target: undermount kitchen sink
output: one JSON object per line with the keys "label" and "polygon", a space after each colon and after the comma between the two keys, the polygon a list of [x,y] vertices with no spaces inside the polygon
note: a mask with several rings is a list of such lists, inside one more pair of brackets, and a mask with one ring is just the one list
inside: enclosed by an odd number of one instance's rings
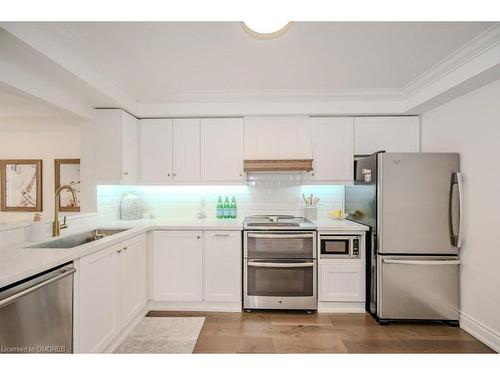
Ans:
{"label": "undermount kitchen sink", "polygon": [[28,246],[28,248],[51,248],[49,249],[58,248],[65,249],[72,248],[95,241],[127,230],[130,228],[125,228],[121,229],[97,229],[68,236],[61,238],[45,242],[32,246]]}

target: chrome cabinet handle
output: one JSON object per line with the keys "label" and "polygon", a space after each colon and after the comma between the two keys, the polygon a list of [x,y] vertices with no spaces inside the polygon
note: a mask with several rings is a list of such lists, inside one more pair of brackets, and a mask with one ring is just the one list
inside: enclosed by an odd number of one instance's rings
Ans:
{"label": "chrome cabinet handle", "polygon": [[229,234],[221,233],[217,233],[213,235],[216,237],[229,237]]}
{"label": "chrome cabinet handle", "polygon": [[314,262],[298,263],[275,263],[259,262],[255,262],[249,261],[246,265],[253,267],[275,268],[297,268],[310,267],[314,266]]}
{"label": "chrome cabinet handle", "polygon": [[397,260],[383,259],[382,262],[388,264],[414,265],[457,265],[461,264],[461,260],[449,260],[435,261],[429,260],[431,261],[421,260],[407,260],[409,261],[401,260]]}
{"label": "chrome cabinet handle", "polygon": [[19,292],[0,301],[0,308],[11,303],[20,298],[43,287],[44,286],[71,275],[76,272],[75,268],[71,267],[63,270],[63,272],[47,280],[41,282]]}
{"label": "chrome cabinet handle", "polygon": [[128,172],[124,171],[126,172],[123,172],[123,175],[126,175],[124,176],[128,175]]}
{"label": "chrome cabinet handle", "polygon": [[271,239],[296,239],[313,238],[314,234],[310,233],[298,234],[266,234],[248,233],[248,237],[252,238]]}
{"label": "chrome cabinet handle", "polygon": [[202,237],[199,235],[197,235],[196,238],[199,239]]}
{"label": "chrome cabinet handle", "polygon": [[118,254],[120,254],[122,251],[122,249],[120,249],[115,252]]}
{"label": "chrome cabinet handle", "polygon": [[176,177],[176,173],[173,173],[173,177]]}
{"label": "chrome cabinet handle", "polygon": [[167,176],[170,177],[170,173],[168,173]]}
{"label": "chrome cabinet handle", "polygon": [[128,247],[129,246],[126,246],[122,248],[123,251],[127,251]]}

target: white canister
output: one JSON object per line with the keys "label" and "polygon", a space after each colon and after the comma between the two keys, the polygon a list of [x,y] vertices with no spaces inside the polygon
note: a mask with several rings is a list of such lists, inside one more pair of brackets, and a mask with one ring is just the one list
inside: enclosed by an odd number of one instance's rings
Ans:
{"label": "white canister", "polygon": [[129,192],[124,194],[121,200],[120,209],[120,216],[121,220],[138,220],[142,218],[142,201],[138,195],[134,192]]}

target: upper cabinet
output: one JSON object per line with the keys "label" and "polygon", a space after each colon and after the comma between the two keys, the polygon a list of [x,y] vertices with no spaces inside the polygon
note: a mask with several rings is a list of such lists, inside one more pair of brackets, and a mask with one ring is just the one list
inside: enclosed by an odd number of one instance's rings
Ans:
{"label": "upper cabinet", "polygon": [[120,109],[98,109],[95,111],[94,126],[95,133],[92,140],[93,144],[92,148],[94,161],[94,178],[99,183],[122,183],[127,184],[137,182],[139,169],[138,162],[138,121],[135,117]]}
{"label": "upper cabinet", "polygon": [[190,181],[198,181],[200,178],[200,119],[144,119],[140,121],[140,181],[145,184],[150,183],[166,183]]}
{"label": "upper cabinet", "polygon": [[354,120],[354,154],[359,155],[368,155],[381,150],[389,152],[420,152],[420,122],[418,116],[388,116],[386,117],[356,117]]}
{"label": "upper cabinet", "polygon": [[156,184],[216,182],[245,183],[244,160],[260,163],[265,159],[287,165],[291,161],[299,163],[298,159],[310,166],[312,160],[312,171],[303,173],[304,182],[352,182],[354,155],[368,155],[380,150],[391,152],[419,152],[420,129],[418,116],[340,117],[276,116],[251,116],[243,118],[147,119],[138,120],[121,109],[97,109],[95,117],[95,132],[87,148],[92,150],[95,161],[95,179],[98,184]]}
{"label": "upper cabinet", "polygon": [[140,181],[146,183],[151,183],[168,182],[172,181],[172,152],[173,142],[172,119],[143,119],[139,121],[140,127]]}
{"label": "upper cabinet", "polygon": [[200,180],[200,119],[173,119],[173,168],[172,173],[173,181],[195,181]]}
{"label": "upper cabinet", "polygon": [[313,171],[308,174],[312,180],[323,181],[350,181],[353,177],[353,148],[354,142],[353,117],[316,117],[310,119],[311,134],[312,140],[313,166]]}
{"label": "upper cabinet", "polygon": [[243,164],[243,118],[213,118],[213,119],[201,119],[201,180],[206,181],[244,181]]}
{"label": "upper cabinet", "polygon": [[245,117],[244,134],[244,160],[278,160],[301,159],[312,159],[312,154],[311,135],[309,125],[309,116],[251,116]]}

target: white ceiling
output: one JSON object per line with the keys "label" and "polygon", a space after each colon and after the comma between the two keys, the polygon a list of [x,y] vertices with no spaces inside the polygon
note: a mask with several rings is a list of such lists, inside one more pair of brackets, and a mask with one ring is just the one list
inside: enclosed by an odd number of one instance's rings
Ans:
{"label": "white ceiling", "polygon": [[145,102],[155,102],[172,93],[268,90],[379,90],[402,89],[419,76],[494,24],[483,22],[420,22],[416,23],[380,22],[376,23],[298,22],[282,37],[272,40],[257,40],[245,33],[238,22],[195,22],[131,23],[116,22],[112,23],[48,23],[39,25],[48,35],[64,45],[93,68],[109,78],[112,83],[137,100]]}
{"label": "white ceiling", "polygon": [[0,118],[34,117],[49,117],[62,115],[63,114],[52,107],[20,93],[18,93],[0,84]]}

